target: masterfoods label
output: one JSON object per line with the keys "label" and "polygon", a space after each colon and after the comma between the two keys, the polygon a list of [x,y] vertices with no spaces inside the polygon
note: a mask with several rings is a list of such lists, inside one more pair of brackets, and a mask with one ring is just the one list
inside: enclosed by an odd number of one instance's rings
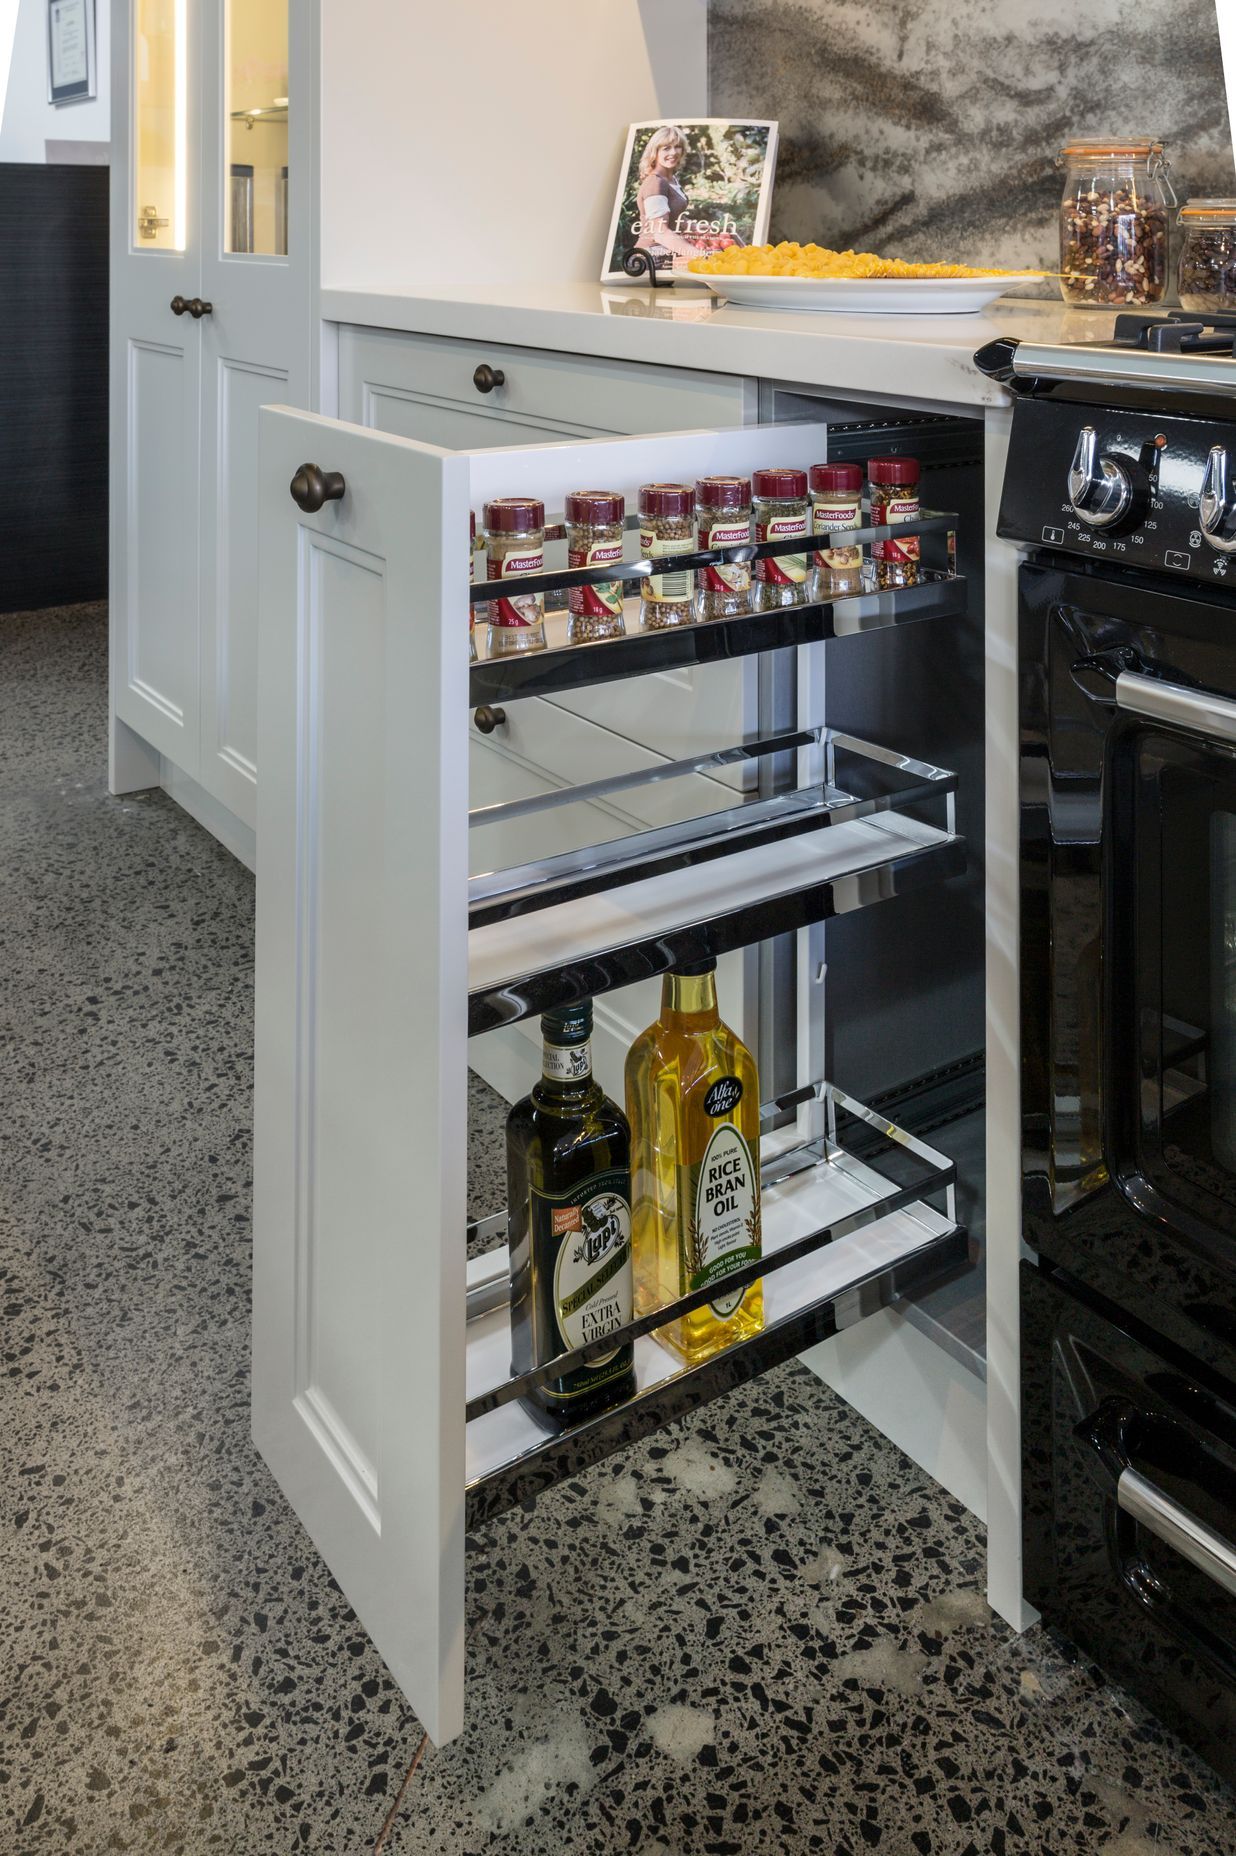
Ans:
{"label": "masterfoods label", "polygon": [[[789,554],[765,559],[755,564],[755,577],[765,584],[797,585],[806,581],[808,567],[807,554]],[[795,539],[808,533],[805,509],[801,515],[774,518],[756,525],[756,543]]]}
{"label": "masterfoods label", "polygon": [[[560,1334],[537,1342],[541,1358],[588,1345],[627,1325],[633,1318],[629,1176],[615,1169],[594,1175],[559,1196],[533,1193],[534,1255],[555,1255],[553,1278],[553,1314]],[[577,1396],[629,1368],[630,1346],[624,1345],[568,1375],[558,1396]]]}
{"label": "masterfoods label", "polygon": [[[490,624],[498,627],[525,628],[541,624],[544,614],[543,595],[535,591],[512,599],[498,597],[490,604]],[[493,581],[544,571],[544,548],[529,549],[524,543],[517,543],[497,560],[491,554],[487,559],[487,581]]]}
{"label": "masterfoods label", "polygon": [[[711,524],[701,521],[699,529],[699,550],[750,544],[752,536],[750,519],[735,520],[731,517],[725,517]],[[700,570],[700,584],[708,590],[742,592],[748,591],[751,583],[751,567],[749,563],[709,565]]]}
{"label": "masterfoods label", "polygon": [[[685,569],[669,574],[651,576],[645,583],[645,597],[651,601],[682,602],[691,598],[693,588],[691,571]],[[652,530],[642,529],[640,533],[640,549],[643,557],[649,559],[691,552],[690,538],[671,539],[659,536]]]}
{"label": "masterfoods label", "polygon": [[[761,1254],[758,1191],[752,1154],[741,1132],[729,1121],[715,1127],[699,1164],[679,1169],[679,1203],[693,1208],[686,1249],[689,1275],[684,1291],[708,1287],[744,1265],[758,1261]],[[735,1314],[746,1290],[740,1289],[710,1301],[711,1312],[722,1320]]]}
{"label": "masterfoods label", "polygon": [[[570,588],[567,595],[568,609],[573,615],[622,617],[622,602],[621,585],[617,582],[596,582],[589,585]],[[573,568],[593,567],[621,560],[623,551],[621,541],[602,541],[585,548],[568,548],[568,567]]]}
{"label": "masterfoods label", "polygon": [[[889,526],[918,520],[920,516],[920,498],[915,497],[894,497],[882,501],[878,509],[873,503],[872,515],[873,525]],[[898,541],[888,540],[872,543],[872,558],[885,561],[917,561],[920,557],[920,539],[916,534]]]}
{"label": "masterfoods label", "polygon": [[[813,506],[813,530],[826,533],[861,526],[861,497],[856,491],[852,497],[817,498]],[[817,550],[815,557],[818,566],[838,569],[861,568],[862,554],[861,546],[843,546]]]}

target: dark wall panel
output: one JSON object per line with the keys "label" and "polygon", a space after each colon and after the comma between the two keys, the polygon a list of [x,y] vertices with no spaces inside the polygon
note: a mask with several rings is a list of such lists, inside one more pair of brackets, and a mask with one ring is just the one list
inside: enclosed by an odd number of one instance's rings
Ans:
{"label": "dark wall panel", "polygon": [[108,387],[108,170],[103,166],[0,165],[0,613],[103,598],[107,590]]}

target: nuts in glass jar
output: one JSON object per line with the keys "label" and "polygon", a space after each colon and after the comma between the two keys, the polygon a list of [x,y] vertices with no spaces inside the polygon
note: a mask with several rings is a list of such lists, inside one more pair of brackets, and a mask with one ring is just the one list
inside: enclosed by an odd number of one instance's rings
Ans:
{"label": "nuts in glass jar", "polygon": [[1057,162],[1067,170],[1060,213],[1060,289],[1066,303],[1103,306],[1156,303],[1163,297],[1168,276],[1168,203],[1174,204],[1161,143],[1151,140],[1114,141],[1109,139],[1076,141],[1062,150]]}
{"label": "nuts in glass jar", "polygon": [[[767,468],[754,471],[752,479],[755,540],[759,544],[807,537],[807,474],[799,468]],[[805,551],[757,560],[753,565],[753,606],[758,612],[805,603],[808,559]]]}
{"label": "nuts in glass jar", "polygon": [[1181,209],[1178,222],[1182,237],[1178,274],[1180,305],[1193,313],[1232,312],[1236,307],[1236,199],[1198,199],[1189,201]]}
{"label": "nuts in glass jar", "polygon": [[[908,457],[892,455],[872,458],[868,462],[871,521],[873,528],[917,521],[920,514],[919,488],[920,468],[918,461]],[[871,555],[876,567],[876,585],[881,589],[917,585],[920,578],[920,541],[916,534],[897,540],[874,541],[871,545]]]}
{"label": "nuts in glass jar", "polygon": [[[544,502],[531,498],[507,497],[486,503],[483,512],[487,580],[491,582],[544,571]],[[546,648],[543,594],[538,590],[512,598],[496,597],[489,604],[488,653],[490,657]]]}
{"label": "nuts in glass jar", "polygon": [[[656,483],[642,486],[639,493],[640,533],[640,555],[649,559],[692,552],[693,491],[686,484]],[[666,574],[654,574],[644,581],[640,612],[641,624],[645,630],[667,629],[695,623],[696,614],[691,571],[685,569]]]}
{"label": "nuts in glass jar", "polygon": [[[843,462],[811,466],[812,533],[825,534],[862,527],[862,501],[863,471],[857,463]],[[818,548],[814,553],[817,598],[825,600],[862,591],[862,544]]]}
{"label": "nuts in glass jar", "polygon": [[[697,543],[700,550],[750,545],[752,537],[751,484],[747,478],[717,475],[699,479],[696,488]],[[747,614],[751,609],[751,564],[747,562],[717,564],[697,569],[698,616],[703,621]]]}
{"label": "nuts in glass jar", "polygon": [[[622,560],[625,513],[625,498],[617,492],[588,490],[569,493],[565,500],[569,568],[591,567]],[[568,642],[574,644],[625,636],[621,581],[600,581],[568,589]]]}

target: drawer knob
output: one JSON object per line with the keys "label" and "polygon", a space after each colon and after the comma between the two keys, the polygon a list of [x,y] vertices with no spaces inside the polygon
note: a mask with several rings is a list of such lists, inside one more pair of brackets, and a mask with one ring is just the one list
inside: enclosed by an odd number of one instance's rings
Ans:
{"label": "drawer knob", "polygon": [[486,735],[492,734],[497,728],[506,724],[507,719],[505,711],[501,708],[485,705],[477,708],[473,716],[474,725],[479,732]]}
{"label": "drawer knob", "polygon": [[298,469],[289,486],[292,498],[305,513],[317,513],[328,501],[342,499],[346,487],[343,475],[337,472],[324,472],[315,463],[305,463]]}
{"label": "drawer knob", "polygon": [[473,374],[473,382],[478,392],[487,393],[505,385],[505,373],[500,369],[495,369],[485,362],[478,365]]}

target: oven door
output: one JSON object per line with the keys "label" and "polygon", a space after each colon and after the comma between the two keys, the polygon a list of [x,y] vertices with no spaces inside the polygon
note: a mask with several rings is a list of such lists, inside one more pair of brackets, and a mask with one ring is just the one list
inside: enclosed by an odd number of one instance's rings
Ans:
{"label": "oven door", "polygon": [[1055,1625],[1192,1743],[1223,1773],[1236,1779],[1236,1405],[1205,1388],[1131,1324],[1062,1277],[1022,1264],[1024,1546],[1026,1597]]}
{"label": "oven door", "polygon": [[1236,619],[1227,600],[1170,594],[1136,575],[1112,579],[1027,563],[1022,570],[1023,733],[1022,768],[1023,1183],[1027,1242],[1229,1378],[1236,1360]]}

